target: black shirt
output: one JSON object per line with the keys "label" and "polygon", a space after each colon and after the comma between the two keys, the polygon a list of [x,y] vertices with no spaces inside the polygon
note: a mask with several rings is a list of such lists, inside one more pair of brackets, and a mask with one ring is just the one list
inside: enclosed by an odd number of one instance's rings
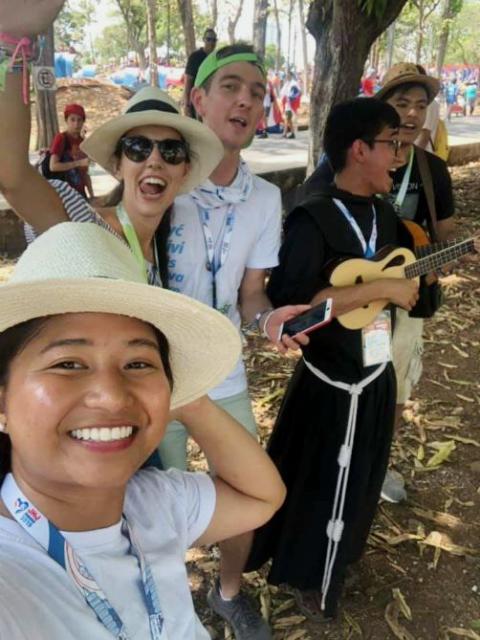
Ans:
{"label": "black shirt", "polygon": [[192,53],[189,57],[187,63],[185,70],[185,74],[192,77],[194,82],[200,66],[207,56],[208,55],[202,47]]}
{"label": "black shirt", "polygon": [[[267,289],[267,294],[275,307],[291,304],[308,304],[316,293],[330,286],[328,267],[334,260],[352,257],[363,257],[363,251],[359,241],[348,222],[332,200],[333,196],[341,200],[355,219],[365,238],[369,239],[372,229],[373,217],[372,204],[376,209],[378,235],[376,251],[387,245],[405,244],[403,229],[392,207],[384,201],[376,197],[369,198],[358,196],[330,187],[323,192],[310,197],[293,210],[286,219],[284,240],[279,255],[279,266],[273,270]],[[337,320],[333,321],[310,335],[310,344],[304,348],[305,358],[332,378],[352,382],[357,381],[367,376],[372,369],[363,367],[361,340],[361,330],[346,330]]]}
{"label": "black shirt", "polygon": [[[431,174],[435,198],[436,212],[438,220],[444,220],[454,215],[454,205],[452,185],[450,175],[446,163],[435,154],[425,151],[426,158]],[[417,158],[415,153],[406,195],[399,212],[400,217],[408,220],[412,220],[425,227],[429,216],[427,201],[418,166]],[[325,154],[321,158],[319,165],[298,191],[301,198],[319,192],[333,182],[334,173]],[[397,169],[393,174],[393,186],[391,192],[383,197],[393,204],[398,193],[408,165],[407,164]]]}

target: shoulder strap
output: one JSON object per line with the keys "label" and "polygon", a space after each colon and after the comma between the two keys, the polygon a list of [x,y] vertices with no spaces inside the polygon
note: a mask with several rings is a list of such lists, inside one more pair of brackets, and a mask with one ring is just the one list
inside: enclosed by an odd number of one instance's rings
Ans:
{"label": "shoulder strap", "polygon": [[429,212],[429,219],[427,222],[432,243],[437,241],[437,217],[434,193],[432,177],[425,150],[416,146],[415,147],[415,154],[417,159],[420,176],[421,178]]}

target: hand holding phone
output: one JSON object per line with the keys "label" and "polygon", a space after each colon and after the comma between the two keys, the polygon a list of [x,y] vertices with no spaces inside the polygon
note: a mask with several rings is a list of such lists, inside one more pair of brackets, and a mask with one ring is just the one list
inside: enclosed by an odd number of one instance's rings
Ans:
{"label": "hand holding phone", "polygon": [[294,338],[300,334],[308,334],[312,332],[331,321],[332,317],[332,298],[327,298],[326,300],[308,310],[292,319],[284,323],[283,327],[281,328],[280,335],[286,334],[291,337]]}

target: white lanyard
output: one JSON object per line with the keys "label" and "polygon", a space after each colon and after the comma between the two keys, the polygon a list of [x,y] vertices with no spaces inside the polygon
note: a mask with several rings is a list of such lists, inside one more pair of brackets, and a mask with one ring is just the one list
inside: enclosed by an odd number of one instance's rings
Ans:
{"label": "white lanyard", "polygon": [[405,199],[409,184],[413,163],[414,155],[414,151],[413,147],[411,148],[408,164],[404,174],[400,188],[394,202],[394,207],[397,212],[400,212],[402,206]]}
{"label": "white lanyard", "polygon": [[[1,496],[5,505],[18,524],[40,545],[47,551],[48,555],[67,571],[88,605],[92,608],[98,619],[117,640],[129,640],[125,625],[84,563],[55,525],[48,520],[28,499],[19,488],[12,474],[8,473],[5,478],[1,488]],[[167,640],[167,636],[157,590],[151,570],[136,540],[131,526],[124,515],[122,531],[129,541],[131,553],[136,557],[140,568],[142,589],[149,618],[151,640]]]}
{"label": "white lanyard", "polygon": [[372,229],[368,243],[368,245],[362,232],[358,224],[343,202],[333,197],[333,201],[338,208],[343,214],[357,236],[362,248],[364,255],[364,257],[368,259],[374,257],[376,250],[377,238],[378,234],[376,213],[374,205],[372,203],[373,218]]}
{"label": "white lanyard", "polygon": [[[123,232],[132,252],[142,271],[144,273],[146,282],[149,283],[148,271],[145,258],[139,242],[137,234],[133,225],[122,203],[119,203],[116,208],[116,215],[122,227]],[[153,242],[154,263],[157,270],[159,263],[156,243],[154,237]]]}
{"label": "white lanyard", "polygon": [[228,205],[225,221],[224,230],[222,235],[219,253],[217,262],[215,256],[215,244],[213,236],[209,226],[210,214],[208,210],[197,204],[201,226],[203,232],[207,256],[206,269],[211,273],[212,281],[212,307],[217,309],[217,292],[216,275],[223,265],[224,265],[229,253],[234,226],[235,220],[235,209],[233,204]]}

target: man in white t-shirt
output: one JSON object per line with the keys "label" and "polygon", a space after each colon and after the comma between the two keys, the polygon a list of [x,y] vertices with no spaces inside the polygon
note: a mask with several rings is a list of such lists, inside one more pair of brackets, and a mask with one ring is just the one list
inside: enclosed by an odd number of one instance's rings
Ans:
{"label": "man in white t-shirt", "polygon": [[[199,68],[192,94],[192,101],[198,116],[218,135],[224,146],[224,157],[209,179],[192,192],[176,199],[173,210],[168,248],[169,258],[169,288],[192,297],[214,307],[227,316],[239,330],[242,321],[255,326],[282,351],[299,346],[286,336],[278,339],[282,323],[309,307],[291,306],[273,310],[265,291],[266,272],[277,265],[281,228],[281,196],[277,187],[254,175],[240,157],[241,150],[250,144],[263,111],[266,79],[261,62],[250,46],[240,44],[223,48],[209,55]],[[237,640],[266,640],[271,637],[269,629],[259,614],[255,614],[246,598],[239,593],[242,570],[248,554],[251,537],[250,533],[220,544],[221,557],[219,581],[209,594],[209,602],[212,608],[232,625]],[[242,359],[228,378],[209,395],[256,437],[256,426],[249,398],[244,364]],[[186,468],[186,431],[180,423],[171,423],[159,450],[164,467]]]}

